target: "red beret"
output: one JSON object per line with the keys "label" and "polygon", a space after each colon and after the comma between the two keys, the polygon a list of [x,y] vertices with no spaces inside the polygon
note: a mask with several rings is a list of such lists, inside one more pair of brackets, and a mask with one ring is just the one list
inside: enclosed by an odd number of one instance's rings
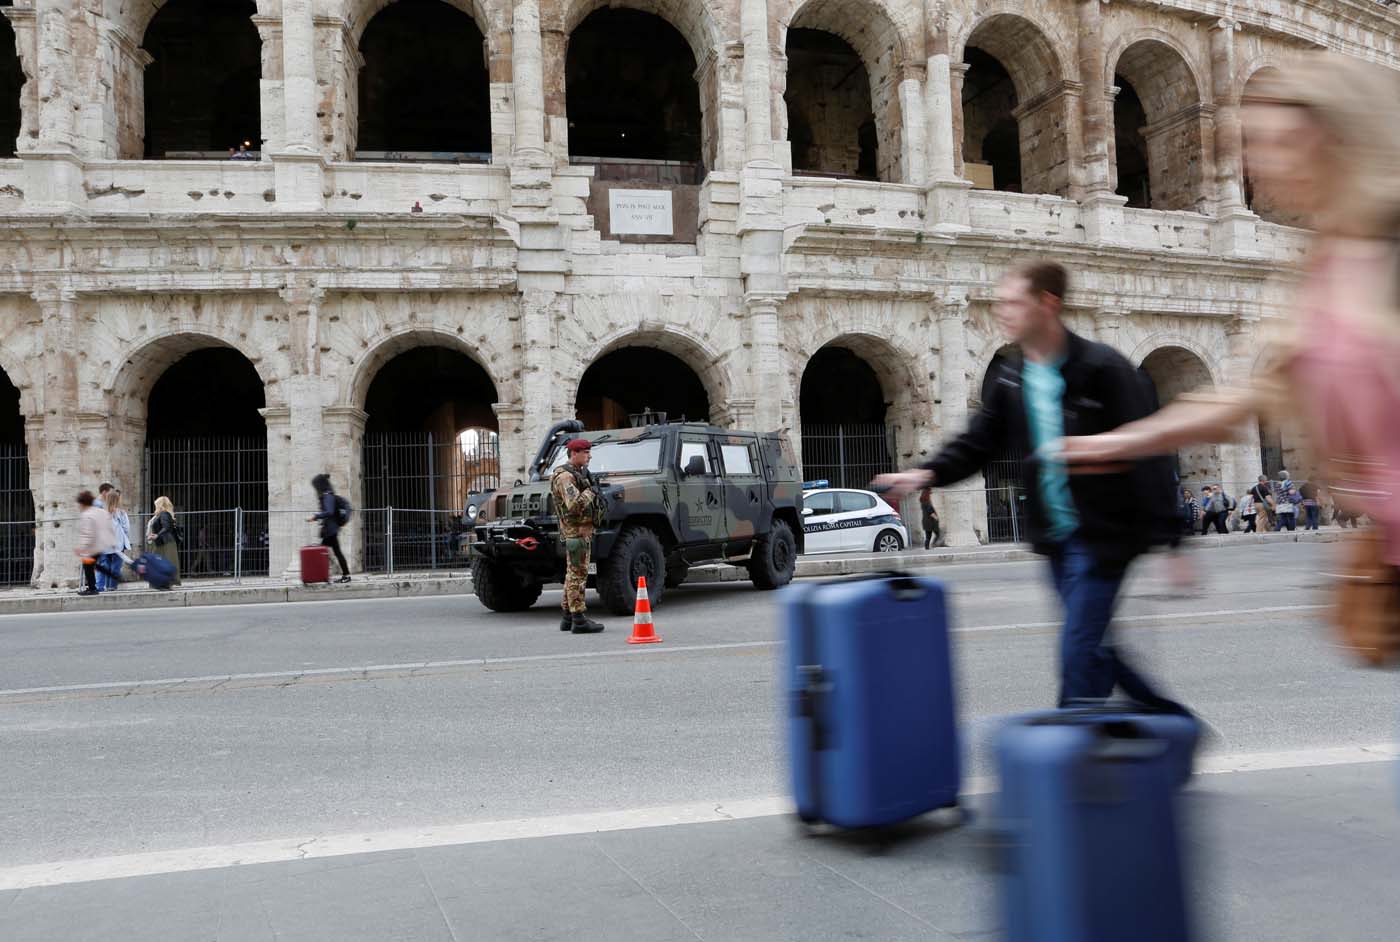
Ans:
{"label": "red beret", "polygon": [[573,453],[581,451],[591,451],[591,441],[584,439],[575,439],[568,442],[567,447],[568,453]]}

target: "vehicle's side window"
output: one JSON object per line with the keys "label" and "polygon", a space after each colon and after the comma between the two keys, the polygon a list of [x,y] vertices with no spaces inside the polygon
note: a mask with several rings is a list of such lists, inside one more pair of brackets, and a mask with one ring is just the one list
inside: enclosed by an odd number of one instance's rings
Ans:
{"label": "vehicle's side window", "polygon": [[704,473],[710,475],[714,473],[707,444],[703,441],[681,441],[679,466],[683,470],[688,466],[692,457],[697,456],[702,457],[704,464]]}
{"label": "vehicle's side window", "polygon": [[811,516],[820,516],[835,513],[835,493],[825,492],[808,496],[804,496],[803,505],[804,510],[810,508],[812,512]]}
{"label": "vehicle's side window", "polygon": [[839,512],[848,512],[869,510],[876,507],[876,500],[872,495],[849,491],[839,492]]}
{"label": "vehicle's side window", "polygon": [[737,476],[751,476],[756,473],[753,455],[751,446],[747,444],[722,444],[720,448],[725,474]]}

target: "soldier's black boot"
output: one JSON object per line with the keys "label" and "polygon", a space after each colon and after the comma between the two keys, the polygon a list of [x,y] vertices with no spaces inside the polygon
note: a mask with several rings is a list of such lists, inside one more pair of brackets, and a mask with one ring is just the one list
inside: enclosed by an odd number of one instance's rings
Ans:
{"label": "soldier's black boot", "polygon": [[573,630],[573,614],[565,610],[563,613],[560,625],[560,630],[565,632]]}
{"label": "soldier's black boot", "polygon": [[576,634],[591,633],[597,633],[604,631],[604,625],[588,618],[585,612],[573,613],[572,632]]}

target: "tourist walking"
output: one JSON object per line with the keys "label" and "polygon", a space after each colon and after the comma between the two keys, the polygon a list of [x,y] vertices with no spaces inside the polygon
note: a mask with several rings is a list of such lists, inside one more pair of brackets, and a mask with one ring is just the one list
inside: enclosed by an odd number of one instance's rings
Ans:
{"label": "tourist walking", "polygon": [[84,596],[98,595],[97,576],[99,568],[103,568],[100,559],[116,541],[111,517],[103,508],[95,506],[97,500],[90,491],[84,490],[77,495],[76,501],[80,512],[77,540],[73,551],[81,562],[83,586],[77,594]]}
{"label": "tourist walking", "polygon": [[1252,490],[1247,492],[1240,502],[1240,517],[1244,524],[1243,533],[1256,533],[1257,503]]}
{"label": "tourist walking", "polygon": [[1258,519],[1258,528],[1260,532],[1265,532],[1275,527],[1274,512],[1274,501],[1271,488],[1267,476],[1260,475],[1255,486],[1248,492],[1254,499],[1256,513],[1261,515]]}
{"label": "tourist walking", "polygon": [[152,548],[154,552],[166,559],[173,567],[174,575],[170,585],[181,585],[179,549],[183,541],[183,535],[175,516],[173,504],[167,496],[159,496],[153,503],[153,514],[147,526],[146,541]]}
{"label": "tourist walking", "polygon": [[108,492],[105,501],[105,508],[111,519],[114,536],[114,545],[112,551],[104,555],[101,561],[105,572],[99,570],[99,589],[104,591],[118,588],[121,582],[121,574],[129,552],[132,546],[130,538],[130,519],[122,504],[122,492],[113,486]]}
{"label": "tourist walking", "polygon": [[924,534],[926,550],[941,541],[941,527],[940,520],[932,501],[932,488],[924,488],[920,493],[919,499],[922,519],[921,521]]}
{"label": "tourist walking", "polygon": [[307,518],[308,522],[319,522],[321,546],[330,548],[341,570],[341,576],[336,582],[347,583],[351,581],[348,564],[344,556],[339,540],[340,529],[349,520],[349,503],[335,493],[328,475],[323,473],[315,476],[311,482],[317,496],[318,511]]}

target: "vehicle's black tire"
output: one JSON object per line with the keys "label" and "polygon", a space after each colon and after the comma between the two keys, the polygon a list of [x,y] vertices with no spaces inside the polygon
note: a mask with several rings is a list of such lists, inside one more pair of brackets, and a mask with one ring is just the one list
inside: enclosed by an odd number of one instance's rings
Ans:
{"label": "vehicle's black tire", "polygon": [[774,520],[770,532],[755,542],[748,568],[750,578],[755,587],[762,590],[778,589],[791,581],[795,573],[797,554],[796,542],[789,524],[781,520]]}
{"label": "vehicle's black tire", "polygon": [[904,549],[904,542],[897,532],[891,529],[885,529],[878,534],[873,545],[873,553],[890,553],[899,552]]}
{"label": "vehicle's black tire", "polygon": [[490,610],[497,612],[516,612],[529,609],[538,599],[544,587],[540,582],[533,580],[523,580],[508,567],[489,559],[477,558],[472,563],[473,590],[479,601]]}
{"label": "vehicle's black tire", "polygon": [[670,589],[676,588],[683,584],[688,576],[690,565],[682,560],[677,562],[671,562],[666,568],[665,588]]}
{"label": "vehicle's black tire", "polygon": [[649,600],[653,608],[659,604],[666,585],[666,554],[659,538],[649,528],[637,526],[626,529],[617,537],[606,560],[600,561],[598,568],[597,590],[605,608],[617,616],[633,614],[635,608],[637,579],[640,575],[647,578]]}

